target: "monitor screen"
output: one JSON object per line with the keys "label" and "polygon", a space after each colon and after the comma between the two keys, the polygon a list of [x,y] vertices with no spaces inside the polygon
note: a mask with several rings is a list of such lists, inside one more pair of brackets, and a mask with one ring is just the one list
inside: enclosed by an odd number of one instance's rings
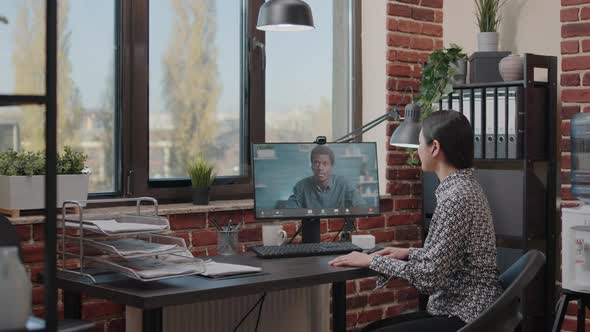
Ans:
{"label": "monitor screen", "polygon": [[316,218],[350,216],[367,216],[380,214],[376,143],[333,143],[322,145],[311,143],[266,143],[264,144],[253,144],[254,201],[256,218],[261,219],[302,218]]}

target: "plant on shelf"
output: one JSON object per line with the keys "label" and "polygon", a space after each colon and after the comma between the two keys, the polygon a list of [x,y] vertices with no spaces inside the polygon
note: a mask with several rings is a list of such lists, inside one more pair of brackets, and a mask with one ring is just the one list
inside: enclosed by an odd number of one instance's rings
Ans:
{"label": "plant on shelf", "polygon": [[498,36],[497,32],[500,22],[500,17],[499,12],[507,0],[474,0],[476,8],[476,19],[480,32],[478,35],[478,50],[481,52],[496,52],[498,48]]}
{"label": "plant on shelf", "polygon": [[186,165],[186,170],[191,180],[191,183],[193,190],[192,196],[193,204],[198,205],[209,205],[209,199],[210,189],[216,176],[215,171],[215,166],[204,158],[203,156],[199,154]]}
{"label": "plant on shelf", "polygon": [[421,166],[421,164],[420,160],[417,155],[417,149],[411,148],[407,148],[406,151],[409,155],[408,159],[406,160],[406,164],[410,166]]}
{"label": "plant on shelf", "polygon": [[[0,192],[0,208],[7,210],[41,209],[45,207],[44,192],[45,156],[44,152],[18,151],[9,150],[0,153]],[[58,207],[62,206],[63,200],[74,200],[81,201],[87,199],[89,180],[89,170],[84,166],[88,156],[83,153],[74,151],[71,147],[65,146],[63,154],[57,154],[57,198]]]}
{"label": "plant on shelf", "polygon": [[420,97],[418,103],[422,111],[422,118],[426,117],[435,110],[438,103],[443,96],[451,93],[453,89],[454,77],[458,74],[461,67],[466,67],[458,64],[460,62],[465,62],[467,58],[461,47],[455,44],[451,44],[449,48],[445,48],[433,51],[429,56],[427,62],[422,69],[420,93]]}

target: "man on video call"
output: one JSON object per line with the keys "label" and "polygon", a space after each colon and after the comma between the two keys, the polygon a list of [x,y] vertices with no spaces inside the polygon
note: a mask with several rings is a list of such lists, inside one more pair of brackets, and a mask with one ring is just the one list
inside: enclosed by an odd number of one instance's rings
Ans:
{"label": "man on video call", "polygon": [[329,147],[322,145],[318,145],[312,150],[310,158],[313,176],[307,177],[297,182],[293,189],[293,193],[289,198],[287,202],[288,207],[293,208],[343,208],[365,206],[366,204],[359,194],[357,189],[352,186],[343,176],[333,175],[333,167],[335,163],[335,157],[333,152]]}

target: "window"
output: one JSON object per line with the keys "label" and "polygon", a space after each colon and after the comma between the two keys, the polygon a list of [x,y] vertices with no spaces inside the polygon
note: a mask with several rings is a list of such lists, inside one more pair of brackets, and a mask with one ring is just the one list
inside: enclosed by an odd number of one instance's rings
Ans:
{"label": "window", "polygon": [[[115,113],[116,87],[115,74],[116,63],[115,42],[115,0],[105,1],[86,1],[73,0],[58,2],[58,145],[61,150],[66,144],[89,155],[88,163],[93,173],[90,179],[90,192],[115,192],[117,188],[116,128]],[[36,0],[5,0],[7,5],[1,9],[8,22],[0,27],[3,42],[0,51],[0,67],[4,75],[0,82],[0,94],[45,94],[45,2]],[[44,108],[39,106],[20,106],[16,107],[5,107],[0,114],[0,149],[6,149],[39,151],[44,149]]]}
{"label": "window", "polygon": [[242,0],[178,0],[172,1],[150,0],[149,7],[149,179],[186,178],[185,163],[199,154],[215,163],[217,174],[224,177],[244,175],[245,171],[241,157],[245,145],[243,141],[243,107],[242,60],[244,52],[241,42],[243,38],[242,17]]}
{"label": "window", "polygon": [[266,140],[270,142],[295,142],[300,141],[313,142],[317,136],[325,136],[330,140],[335,139],[349,132],[352,126],[351,115],[351,79],[352,67],[351,38],[353,34],[352,13],[353,1],[345,0],[307,0],[313,12],[315,30],[296,33],[270,32],[266,34]]}
{"label": "window", "polygon": [[[190,194],[189,181],[184,169],[185,162],[199,153],[216,163],[218,178],[213,193],[215,199],[248,196],[251,191],[250,143],[268,141],[310,141],[320,134],[332,138],[342,135],[352,127],[353,89],[350,84],[354,69],[353,42],[358,35],[352,28],[355,0],[309,0],[318,30],[301,33],[265,33],[255,29],[258,10],[265,0],[161,0],[105,1],[59,0],[58,109],[58,146],[70,145],[87,153],[92,171],[90,191],[96,194],[136,196],[147,195],[162,199],[188,198]],[[0,23],[0,66],[3,76],[0,80],[0,94],[44,94],[44,2],[36,0],[3,0],[2,15],[8,19],[8,24]],[[0,149],[41,149],[44,144],[42,106],[4,107],[0,115]]]}

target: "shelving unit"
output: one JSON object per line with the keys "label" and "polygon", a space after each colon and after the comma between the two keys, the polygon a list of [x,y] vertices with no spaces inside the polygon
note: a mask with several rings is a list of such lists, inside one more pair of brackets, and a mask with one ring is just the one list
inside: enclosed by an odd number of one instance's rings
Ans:
{"label": "shelving unit", "polygon": [[[66,267],[68,258],[78,259],[80,269],[60,269],[65,272],[81,275],[96,283],[95,275],[108,271],[113,271],[141,281],[153,281],[205,272],[204,261],[193,257],[182,238],[167,236],[161,233],[170,229],[168,220],[158,215],[158,205],[155,199],[147,197],[136,198],[93,200],[93,204],[106,204],[136,202],[137,212],[131,215],[85,216],[83,208],[85,202],[71,201],[64,202],[62,209],[62,217],[60,222],[61,234],[57,237],[60,241],[59,253],[62,261],[62,267]],[[154,204],[153,215],[142,214],[141,207],[143,202],[148,202]],[[73,215],[67,215],[65,210],[69,207],[77,207],[77,213]],[[71,244],[77,245],[76,250],[72,251]]]}
{"label": "shelving unit", "polygon": [[[521,125],[517,126],[518,152],[516,156],[509,157],[495,145],[492,158],[483,141],[481,155],[475,160],[476,176],[486,193],[492,211],[497,240],[499,268],[502,272],[528,250],[537,249],[545,253],[547,262],[541,274],[534,280],[523,298],[523,311],[525,315],[521,331],[547,331],[554,313],[555,291],[555,235],[557,191],[556,186],[557,98],[557,57],[524,54],[524,79],[520,81],[459,85],[454,87],[454,92],[441,103],[442,109],[451,109],[459,111],[466,115],[475,128],[474,122],[480,121],[479,128],[486,128],[486,119],[498,122],[498,112],[489,113],[487,105],[486,91],[492,91],[493,101],[505,100],[507,105],[507,98],[497,98],[502,93],[514,92]],[[423,174],[425,223],[434,210],[435,204],[434,191],[439,181],[431,174]],[[547,71],[547,82],[540,82],[535,80],[535,68]],[[498,137],[498,126],[494,127],[493,137]],[[464,96],[470,97],[466,103]],[[480,102],[480,107],[473,107]],[[508,128],[507,120],[504,125]],[[476,98],[479,92],[480,99]]]}

